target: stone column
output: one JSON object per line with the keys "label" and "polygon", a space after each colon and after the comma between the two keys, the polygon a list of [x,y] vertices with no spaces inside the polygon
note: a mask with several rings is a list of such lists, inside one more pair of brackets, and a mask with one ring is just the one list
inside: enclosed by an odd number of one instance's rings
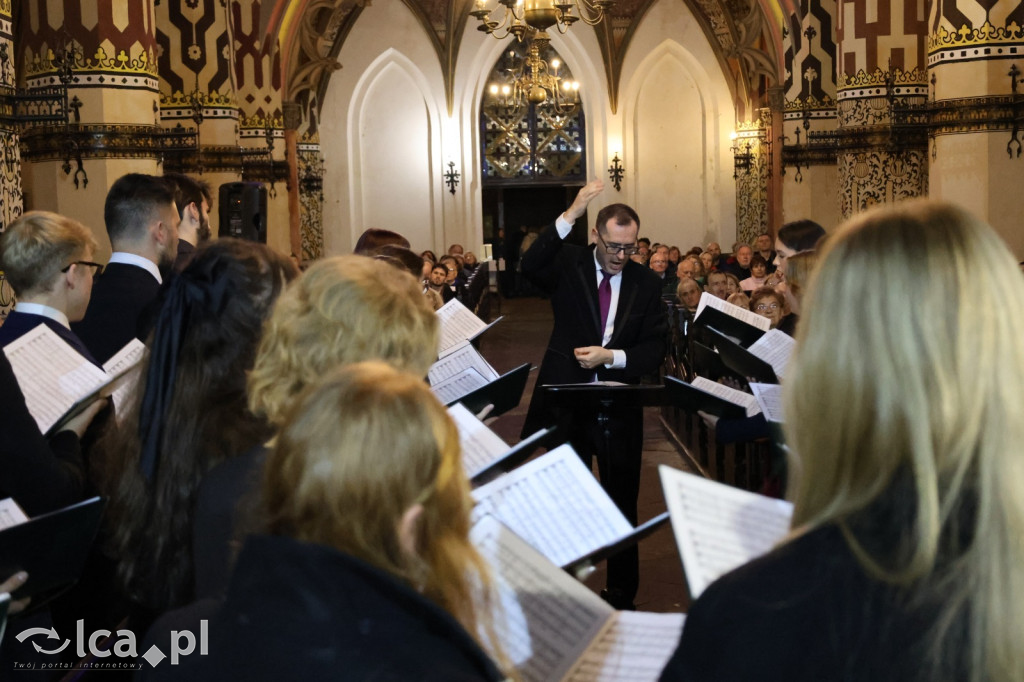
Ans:
{"label": "stone column", "polygon": [[836,0],[802,0],[799,15],[791,18],[785,43],[786,71],[783,142],[783,222],[811,218],[829,229],[839,222],[839,205],[835,190],[838,181],[836,151],[832,137],[837,127],[836,92]]}
{"label": "stone column", "polygon": [[1024,259],[1024,234],[1019,220],[1024,204],[1020,190],[1024,181],[1024,30],[1024,1],[994,4],[977,0],[957,0],[933,5],[929,23],[931,29],[927,43],[929,78],[932,94],[932,138],[930,149],[929,195],[961,204],[992,224],[1004,237],[1019,260]]}
{"label": "stone column", "polygon": [[[97,258],[103,260],[109,247],[102,215],[107,188],[119,177],[128,172],[156,173],[160,142],[155,119],[158,85],[155,62],[155,26],[153,0],[98,0],[86,3],[55,3],[42,0],[22,3],[16,59],[20,85],[39,99],[20,114],[23,123],[30,125],[22,136],[23,157],[22,172],[26,209],[48,209],[74,217],[93,229],[102,248]],[[65,85],[68,107],[64,108]]]}
{"label": "stone column", "polygon": [[873,205],[926,194],[928,172],[925,116],[917,109],[925,104],[928,89],[924,56],[926,29],[925,0],[892,0],[886,3],[857,0],[838,0],[838,128],[837,135],[839,198],[842,217],[848,217]]}

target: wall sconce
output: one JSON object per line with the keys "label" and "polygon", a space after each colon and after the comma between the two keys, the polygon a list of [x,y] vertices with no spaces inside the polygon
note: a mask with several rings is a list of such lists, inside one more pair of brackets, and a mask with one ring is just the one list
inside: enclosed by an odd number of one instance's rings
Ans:
{"label": "wall sconce", "polygon": [[454,195],[460,179],[460,173],[455,170],[455,165],[453,161],[448,161],[448,170],[443,175],[445,184],[447,185],[451,194]]}
{"label": "wall sconce", "polygon": [[751,150],[751,145],[749,140],[742,145],[737,144],[738,133],[733,132],[730,136],[733,142],[730,149],[734,157],[734,179],[738,177],[738,170],[748,171],[751,165],[753,157]]}
{"label": "wall sconce", "polygon": [[621,184],[624,173],[624,167],[622,166],[617,151],[613,158],[611,165],[608,170],[611,181],[617,191],[621,191]]}

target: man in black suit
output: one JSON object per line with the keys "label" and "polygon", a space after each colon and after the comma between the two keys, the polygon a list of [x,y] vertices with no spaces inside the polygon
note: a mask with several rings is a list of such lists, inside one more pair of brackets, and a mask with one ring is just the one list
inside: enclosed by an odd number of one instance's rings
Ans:
{"label": "man in black suit", "polygon": [[[563,243],[576,219],[583,215],[590,201],[603,191],[603,181],[594,180],[581,189],[570,208],[542,233],[522,258],[522,272],[551,296],[554,326],[523,431],[524,435],[557,420],[540,387],[546,384],[587,383],[598,379],[638,384],[642,376],[658,369],[664,354],[664,317],[661,302],[661,280],[646,267],[630,260],[629,256],[636,252],[639,218],[630,206],[613,203],[600,211],[590,235],[596,244],[586,248]],[[629,521],[636,526],[643,430],[641,408],[616,408],[605,425],[599,425],[596,414],[577,411],[572,415],[572,443],[588,466],[596,455],[602,485]],[[632,608],[638,584],[638,556],[635,546],[608,560],[608,589],[601,594],[616,608]]]}
{"label": "man in black suit", "polygon": [[34,211],[25,214],[9,226],[0,239],[0,264],[18,299],[14,309],[0,327],[0,347],[5,346],[43,323],[87,359],[97,365],[95,357],[71,330],[70,324],[82,319],[90,300],[94,274],[104,266],[93,261],[96,243],[90,230],[75,220],[50,212]]}
{"label": "man in black suit", "polygon": [[175,203],[173,185],[160,177],[141,174],[128,174],[117,180],[106,196],[104,215],[107,231],[114,250],[101,277],[97,280],[88,309],[83,320],[72,328],[100,363],[105,362],[133,338],[144,340],[155,317],[150,309],[157,297],[165,274],[169,273],[177,254],[179,216]]}

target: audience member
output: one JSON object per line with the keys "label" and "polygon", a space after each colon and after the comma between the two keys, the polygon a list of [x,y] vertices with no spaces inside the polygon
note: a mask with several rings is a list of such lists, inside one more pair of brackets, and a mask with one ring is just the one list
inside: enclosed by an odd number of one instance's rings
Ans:
{"label": "audience member", "polygon": [[695,279],[695,267],[693,259],[686,257],[678,264],[676,275],[678,280],[681,281],[684,279]]}
{"label": "audience member", "polygon": [[740,287],[739,280],[736,275],[731,272],[725,272],[726,280],[726,288],[725,286],[726,296],[730,296],[736,293],[742,293],[742,288]]}
{"label": "audience member", "polygon": [[684,260],[688,260],[693,263],[693,279],[703,288],[706,283],[706,276],[707,272],[704,267],[703,263],[698,256],[689,256]]}
{"label": "audience member", "polygon": [[695,313],[697,309],[702,291],[700,286],[691,278],[679,280],[676,293],[682,306],[691,314]]}
{"label": "audience member", "polygon": [[456,243],[449,246],[447,253],[448,256],[458,255],[462,255],[464,252],[462,245]]}
{"label": "audience member", "polygon": [[716,268],[720,268],[723,263],[720,262],[722,251],[721,253],[721,248],[718,242],[712,242],[707,245],[705,251],[711,253],[713,259],[712,263],[712,267]]}
{"label": "audience member", "polygon": [[668,271],[668,256],[666,252],[656,252],[651,255],[649,265],[650,269],[662,280],[662,294],[675,294],[679,280],[675,274]]}
{"label": "audience member", "polygon": [[410,243],[405,237],[398,233],[389,230],[377,228],[369,228],[362,233],[358,239],[354,249],[354,253],[362,255],[375,255],[378,251],[380,247],[387,245],[394,245],[409,249]]}
{"label": "audience member", "polygon": [[818,262],[818,250],[802,251],[786,259],[785,281],[774,287],[784,295],[792,315],[798,315],[801,309],[803,297],[810,283],[812,274]]}
{"label": "audience member", "polygon": [[0,347],[5,346],[43,323],[84,357],[96,364],[97,359],[70,328],[70,323],[81,320],[89,304],[94,278],[103,266],[92,261],[97,244],[88,228],[69,218],[51,212],[31,211],[16,220],[0,235],[0,262],[4,275],[17,297],[17,303],[0,328]]}
{"label": "audience member", "polygon": [[719,268],[736,276],[737,280],[742,280],[750,277],[750,265],[753,255],[753,251],[751,247],[745,244],[738,244],[733,256],[728,259],[724,265],[720,265]]}
{"label": "audience member", "polygon": [[751,301],[748,295],[742,292],[738,292],[729,295],[726,300],[729,303],[748,310],[751,310]]}
{"label": "audience member", "polygon": [[725,272],[717,271],[713,271],[708,274],[707,280],[706,291],[723,300],[727,298],[728,294],[728,278]]}
{"label": "audience member", "polygon": [[783,324],[784,319],[790,317],[787,310],[784,297],[772,287],[762,287],[751,293],[749,300],[749,310],[769,319],[771,329],[779,328],[779,330],[791,335],[793,335],[795,320],[791,320]]}
{"label": "audience member", "polygon": [[713,257],[710,252],[704,251],[698,256],[701,262],[704,267],[706,273],[710,274],[714,268],[713,263]]}
{"label": "audience member", "polygon": [[674,272],[677,267],[679,262],[681,259],[681,253],[679,248],[675,246],[670,246],[668,254],[669,264],[668,266],[669,270]]}
{"label": "audience member", "polygon": [[759,254],[755,254],[750,261],[750,268],[751,276],[740,281],[740,286],[743,291],[749,292],[759,288],[765,285],[767,277],[767,261]]}
{"label": "audience member", "polygon": [[97,280],[89,306],[83,319],[72,328],[99,363],[105,362],[135,337],[145,341],[155,318],[154,306],[164,279],[177,256],[178,226],[180,219],[175,203],[172,184],[160,177],[134,173],[120,177],[113,185],[105,200],[104,217],[108,234],[114,250],[103,273]]}
{"label": "audience member", "polygon": [[[1024,437],[1019,387],[1024,384],[1024,317],[1007,312],[1022,309],[1024,285],[1015,260],[992,229],[957,206],[916,199],[862,214],[845,225],[824,248],[784,390],[785,414],[800,416],[786,425],[794,472],[792,532],[775,550],[716,581],[691,606],[680,646],[662,677],[671,680],[959,680],[1009,682],[1024,679],[1024,608],[1024,543],[1018,542],[1024,523],[1019,487],[1024,471],[1018,448]],[[927,292],[910,301],[892,291]]]}
{"label": "audience member", "polygon": [[774,262],[776,257],[776,251],[772,249],[773,242],[770,234],[766,233],[761,233],[756,238],[754,244],[755,255],[760,255],[765,262],[767,275],[775,271],[776,267]]}

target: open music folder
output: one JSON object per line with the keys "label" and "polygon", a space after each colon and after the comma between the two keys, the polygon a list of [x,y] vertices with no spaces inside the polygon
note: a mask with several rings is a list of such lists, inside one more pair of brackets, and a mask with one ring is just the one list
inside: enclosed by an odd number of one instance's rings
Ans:
{"label": "open music folder", "polygon": [[478,519],[471,532],[471,540],[491,566],[500,602],[494,618],[496,635],[524,682],[559,681],[627,680],[641,682],[656,680],[679,642],[685,614],[616,611],[590,590],[559,569],[494,517],[489,515]]}
{"label": "open music folder", "polygon": [[709,327],[716,329],[730,337],[736,339],[742,346],[749,346],[767,332],[770,328],[770,321],[765,317],[743,308],[732,304],[705,291],[701,296],[694,319],[694,326]]}
{"label": "open music folder", "polygon": [[724,364],[730,369],[748,380],[763,383],[778,383],[783,379],[796,342],[792,337],[776,329],[770,330],[747,348],[742,347],[727,336],[714,329],[710,329],[717,350]]}
{"label": "open music folder", "polygon": [[476,503],[473,513],[474,520],[489,514],[499,519],[556,565],[563,566],[630,533],[633,528],[590,472],[570,445],[564,444],[503,476],[474,490],[472,494]]}
{"label": "open music folder", "polygon": [[701,411],[722,418],[738,418],[754,416],[760,412],[760,408],[754,396],[699,376],[690,383],[666,375],[665,384],[668,404],[674,405],[688,412],[694,413]]}
{"label": "open music folder", "polygon": [[695,599],[714,581],[726,573],[772,550],[789,532],[793,508],[792,503],[746,491],[666,466],[661,464],[658,470],[691,597]]}
{"label": "open music folder", "polygon": [[464,341],[471,341],[502,319],[500,316],[490,323],[486,323],[456,299],[452,299],[436,311],[440,324],[440,340],[438,352],[439,356],[444,356],[451,348]]}
{"label": "open music folder", "polygon": [[474,486],[482,485],[494,477],[511,470],[523,462],[539,447],[548,443],[555,429],[542,429],[510,448],[497,434],[460,403],[448,407],[448,412],[459,432],[463,466],[469,479]]}
{"label": "open music folder", "polygon": [[131,370],[144,356],[145,346],[135,338],[116,354],[100,369],[76,351],[47,326],[41,324],[3,348],[26,400],[26,406],[43,433],[47,435],[54,433],[98,398],[116,394]]}

